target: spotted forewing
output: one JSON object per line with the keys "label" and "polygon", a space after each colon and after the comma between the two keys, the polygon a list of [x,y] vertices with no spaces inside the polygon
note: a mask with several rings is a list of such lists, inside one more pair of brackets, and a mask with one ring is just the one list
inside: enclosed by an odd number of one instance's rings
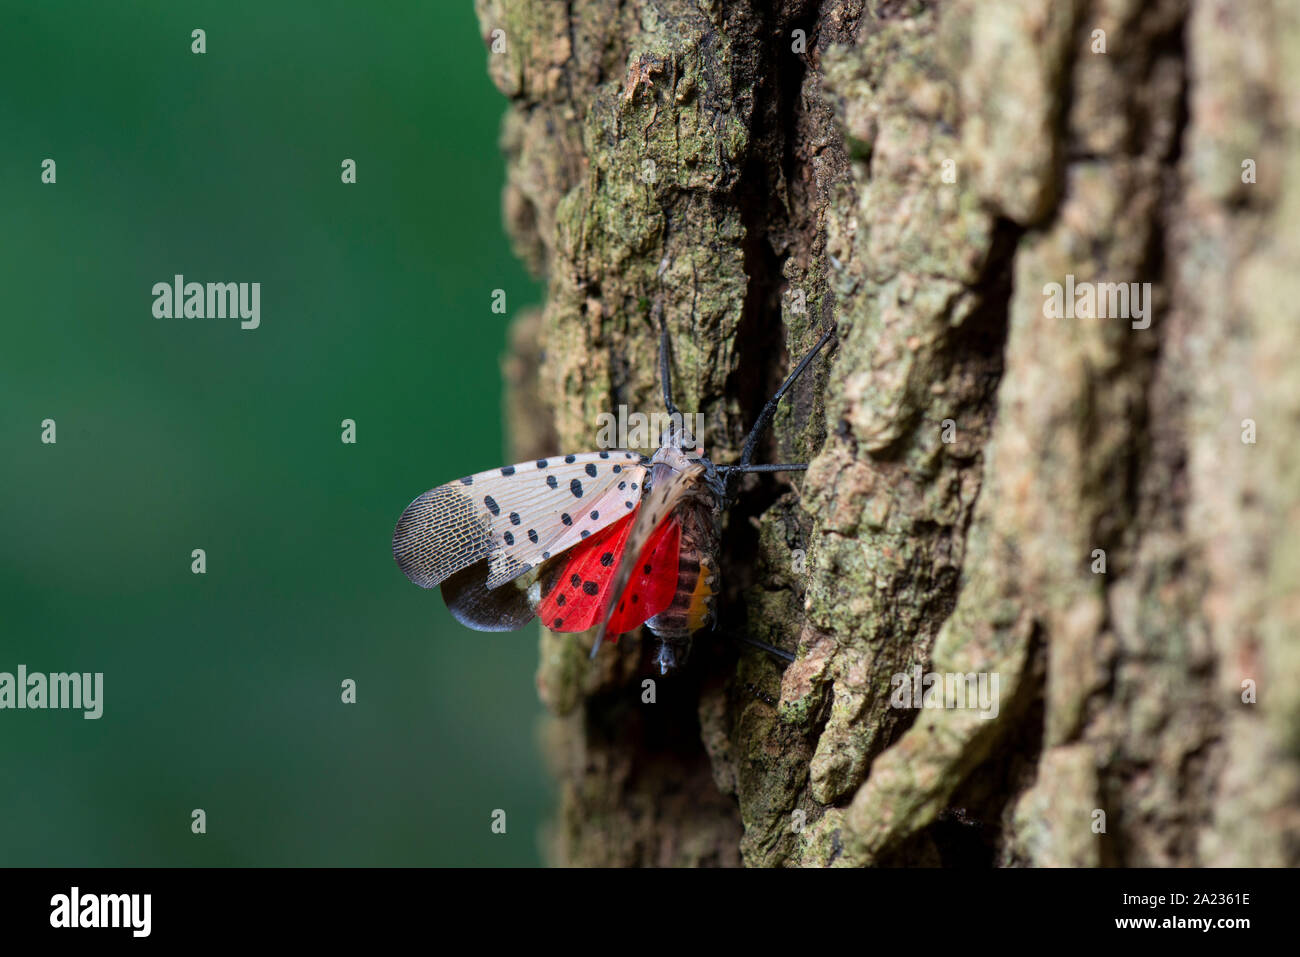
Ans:
{"label": "spotted forewing", "polygon": [[586,453],[533,461],[474,474],[427,491],[408,506],[397,523],[392,543],[396,562],[414,583],[429,589],[473,563],[487,559],[490,569],[486,584],[491,589],[515,579],[533,567],[631,512],[639,502],[646,472],[642,457],[630,451]]}

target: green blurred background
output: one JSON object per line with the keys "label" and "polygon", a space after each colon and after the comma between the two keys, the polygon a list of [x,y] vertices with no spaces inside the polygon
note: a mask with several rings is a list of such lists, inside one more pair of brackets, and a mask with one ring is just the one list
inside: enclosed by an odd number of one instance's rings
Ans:
{"label": "green blurred background", "polygon": [[[391,528],[407,502],[432,485],[503,462],[499,359],[509,317],[491,313],[492,289],[506,289],[510,315],[542,294],[510,253],[499,215],[504,166],[495,141],[504,101],[486,78],[486,52],[469,0],[409,2],[3,3],[0,7],[0,256],[4,274],[0,391],[0,670],[104,672],[104,717],[93,722],[72,711],[0,711],[0,865],[491,865],[539,863],[538,832],[550,799],[537,745],[536,633],[476,634],[453,623],[437,594],[410,585],[391,560]],[[178,273],[190,280],[262,282],[261,328],[243,331],[236,320],[154,319],[151,286]],[[357,185],[340,183],[342,159],[357,160]],[[57,445],[40,443],[40,422],[57,420]],[[57,160],[57,185],[40,183],[43,158]],[[340,442],[342,419],[357,420],[357,445]],[[191,574],[193,548],[207,550],[207,575]],[[207,811],[207,834],[191,834],[191,809]],[[206,29],[207,54],[190,53],[193,28]],[[340,702],[343,679],[357,680],[357,704]],[[491,813],[506,810],[507,834],[492,834]]]}

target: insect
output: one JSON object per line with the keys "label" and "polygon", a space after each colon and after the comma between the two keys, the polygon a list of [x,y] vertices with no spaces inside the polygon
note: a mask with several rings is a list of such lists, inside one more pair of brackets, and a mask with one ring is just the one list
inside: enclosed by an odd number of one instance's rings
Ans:
{"label": "insect", "polygon": [[394,560],[411,581],[425,588],[438,587],[454,619],[480,632],[518,630],[535,616],[555,632],[598,630],[590,655],[594,658],[607,635],[612,641],[644,624],[659,642],[653,661],[664,675],[686,660],[692,636],[713,624],[718,590],[721,517],[732,497],[732,480],[739,474],[804,470],[807,464],[751,464],[758,439],[773,417],[781,399],[835,333],[831,327],[797,365],[760,413],[735,465],[714,466],[679,425],[683,418],[672,401],[668,331],[660,314],[660,375],[670,424],[652,458],[629,450],[597,451],[536,460],[469,475],[427,491],[408,505],[395,526],[392,543]]}

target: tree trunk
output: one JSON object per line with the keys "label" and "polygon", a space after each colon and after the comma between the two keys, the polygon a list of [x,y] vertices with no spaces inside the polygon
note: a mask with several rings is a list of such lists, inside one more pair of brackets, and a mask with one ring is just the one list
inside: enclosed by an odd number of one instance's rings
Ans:
{"label": "tree trunk", "polygon": [[[553,863],[587,865],[1295,865],[1300,862],[1300,609],[1293,586],[1300,572],[1300,379],[1297,375],[1300,252],[1300,112],[1300,14],[1288,0],[734,0],[477,0],[493,80],[511,100],[502,135],[510,165],[503,206],[518,253],[549,280],[545,311],[518,320],[509,367],[513,437],[519,457],[594,449],[599,413],[660,410],[652,303],[661,297],[671,332],[677,405],[704,415],[712,460],[733,462],[748,423],[826,321],[837,324],[840,342],[786,400],[760,461],[813,461],[805,477],[751,476],[726,522],[719,630],[700,637],[684,673],[653,686],[639,641],[626,638],[589,665],[583,641],[543,631],[538,687],[554,716],[545,739],[562,789],[549,849]],[[911,707],[903,696],[918,673],[985,675],[993,707]],[[798,654],[790,666],[734,640],[745,634]],[[1089,313],[1085,283],[1126,284],[1105,290]]]}

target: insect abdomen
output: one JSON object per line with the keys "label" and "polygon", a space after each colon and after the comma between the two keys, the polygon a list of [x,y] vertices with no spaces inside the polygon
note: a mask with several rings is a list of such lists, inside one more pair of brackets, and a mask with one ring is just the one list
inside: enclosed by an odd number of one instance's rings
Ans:
{"label": "insect abdomen", "polygon": [[708,626],[713,620],[715,588],[717,583],[716,572],[707,561],[688,553],[684,553],[680,556],[677,588],[672,602],[667,609],[647,621],[647,626],[653,634],[664,639],[686,638]]}

